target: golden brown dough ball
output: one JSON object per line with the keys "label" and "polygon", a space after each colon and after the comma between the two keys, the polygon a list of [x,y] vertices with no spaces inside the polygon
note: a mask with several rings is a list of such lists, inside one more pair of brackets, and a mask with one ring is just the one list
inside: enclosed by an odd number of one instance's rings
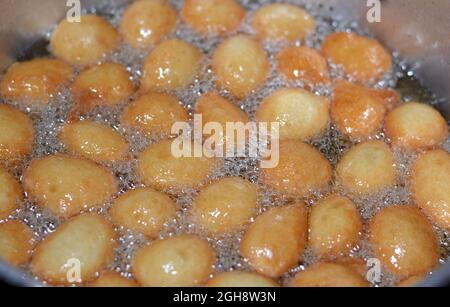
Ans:
{"label": "golden brown dough ball", "polygon": [[295,41],[296,40],[303,40],[308,35],[314,32],[315,28],[315,19],[304,10],[296,6],[288,4],[270,4],[262,7],[255,12],[252,19],[252,26],[255,31],[257,36],[262,39],[281,40]]}
{"label": "golden brown dough ball", "polygon": [[322,52],[326,58],[335,64],[340,66],[346,74],[352,77],[355,81],[360,82],[375,81],[380,79],[392,69],[392,58],[389,52],[377,41],[354,33],[337,32],[328,36],[322,44]]}
{"label": "golden brown dough ball", "polygon": [[76,107],[83,111],[88,111],[96,106],[114,106],[127,100],[133,93],[135,88],[130,75],[122,65],[116,63],[108,62],[88,68],[80,73],[76,78],[72,87],[72,93]]}
{"label": "golden brown dough ball", "polygon": [[178,39],[171,39],[161,43],[154,48],[145,60],[142,68],[141,89],[142,92],[155,91],[164,91],[181,89],[191,84],[200,73],[201,63],[203,56],[202,52],[195,47],[190,45],[183,41]]}
{"label": "golden brown dough ball", "polygon": [[321,262],[306,268],[306,270],[299,272],[289,284],[292,287],[366,287],[370,285],[354,270],[344,265],[332,263]]}
{"label": "golden brown dough ball", "polygon": [[218,46],[213,55],[212,68],[216,78],[216,82],[218,86],[227,90],[233,95],[238,98],[244,98],[253,91],[262,86],[268,76],[270,65],[267,54],[259,43],[255,40],[245,35],[236,35],[225,40]]}
{"label": "golden brown dough ball", "polygon": [[177,210],[176,204],[166,195],[149,188],[138,188],[140,189],[130,190],[115,200],[109,211],[112,220],[114,224],[136,231],[140,232],[151,238],[156,237],[166,223],[175,218]]}
{"label": "golden brown dough ball", "polygon": [[[139,157],[138,174],[145,185],[150,186],[159,190],[172,188],[178,190],[186,188],[196,187],[200,185],[212,174],[218,163],[216,159],[203,156],[201,157],[180,157],[178,158],[173,155],[171,150],[172,144],[172,140],[165,140],[149,146],[141,153]],[[195,145],[191,143],[191,149]]]}
{"label": "golden brown dough ball", "polygon": [[387,111],[387,107],[383,99],[374,90],[344,81],[339,81],[334,87],[334,93],[331,105],[331,117],[336,126],[339,131],[355,139],[364,139],[375,135],[381,131],[384,119]]}
{"label": "golden brown dough ball", "polygon": [[143,0],[139,1],[136,1],[127,8],[123,15],[120,25],[120,31],[125,41],[135,48],[146,48],[160,42],[165,37],[171,33],[175,28],[177,20],[177,11],[165,0]]}
{"label": "golden brown dough ball", "polygon": [[412,168],[411,183],[411,190],[414,201],[430,218],[435,223],[447,230],[450,230],[450,153],[441,150],[434,150],[422,154],[414,163]]}
{"label": "golden brown dough ball", "polygon": [[129,145],[119,133],[106,125],[88,120],[80,121],[68,123],[64,126],[60,134],[60,139],[71,153],[99,162],[108,162],[122,160],[126,159],[129,153]]}
{"label": "golden brown dough ball", "polygon": [[283,207],[272,208],[257,217],[254,223],[249,226],[241,241],[240,251],[242,256],[246,259],[252,268],[263,275],[274,278],[280,277],[284,273],[297,264],[305,247],[307,239],[307,214],[304,204],[296,204]]}
{"label": "golden brown dough ball", "polygon": [[283,50],[276,56],[278,70],[283,76],[289,80],[297,80],[305,82],[309,86],[326,85],[330,83],[330,78],[327,61],[320,53],[313,49],[305,47],[289,47]]}
{"label": "golden brown dough ball", "polygon": [[371,193],[376,192],[384,188],[390,187],[396,184],[396,174],[394,157],[388,145],[381,141],[375,140],[361,143],[349,149],[340,160],[336,168],[336,173],[337,181],[341,184],[348,190],[353,193]]}
{"label": "golden brown dough ball", "polygon": [[35,131],[33,123],[29,117],[20,111],[10,106],[4,104],[0,104],[0,160],[9,161],[13,161],[21,159],[23,156],[28,155],[31,151],[34,143]]}
{"label": "golden brown dough ball", "polygon": [[409,150],[415,150],[431,148],[436,146],[445,141],[449,134],[449,129],[446,121],[440,113],[432,107],[422,103],[412,102],[403,104],[390,112],[386,118],[385,126],[386,134],[394,146]]}
{"label": "golden brown dough ball", "polygon": [[229,272],[224,272],[217,274],[205,284],[209,287],[221,287],[225,288],[232,287],[280,287],[275,281],[271,279],[252,272],[234,271]]}
{"label": "golden brown dough ball", "polygon": [[137,281],[143,286],[167,286],[171,287],[178,286],[186,287],[202,285],[213,272],[213,266],[215,262],[215,253],[213,249],[206,240],[193,235],[181,235],[157,241],[146,247],[141,248],[136,252],[132,262],[132,267],[133,273]]}
{"label": "golden brown dough ball", "polygon": [[35,59],[30,61],[14,63],[7,71],[2,80],[0,86],[1,96],[6,99],[17,100],[24,102],[28,105],[35,104],[40,104],[45,105],[65,86],[69,83],[73,75],[73,70],[71,66],[62,61],[53,59]]}
{"label": "golden brown dough ball", "polygon": [[348,198],[336,195],[333,195],[320,201],[311,207],[309,218],[309,243],[316,254],[322,258],[329,258],[348,253],[351,249],[357,245],[362,229],[362,222],[361,217],[354,203]]}
{"label": "golden brown dough ball", "polygon": [[27,264],[31,256],[34,243],[33,239],[34,233],[29,227],[20,221],[13,220],[8,222],[0,224],[0,259],[13,266],[21,266]]}
{"label": "golden brown dough ball", "polygon": [[113,272],[109,271],[107,272],[103,272],[98,279],[88,284],[89,287],[103,287],[101,288],[110,287],[118,288],[131,287],[137,287],[139,286],[136,281],[127,278],[123,276],[116,272]]}
{"label": "golden brown dough ball", "polygon": [[234,31],[239,27],[244,18],[246,13],[244,8],[238,4],[235,0],[186,0],[181,11],[181,16],[184,22],[196,32],[202,35],[224,35]]}
{"label": "golden brown dough ball", "polygon": [[392,110],[393,109],[399,104],[401,100],[401,96],[400,95],[397,91],[390,89],[371,89],[372,93],[382,99],[383,102],[388,111]]}
{"label": "golden brown dough ball", "polygon": [[321,133],[327,128],[329,120],[329,102],[325,98],[317,96],[303,89],[295,88],[287,88],[278,90],[263,100],[256,112],[256,120],[259,122],[265,122],[269,123],[274,122],[279,122],[279,135],[280,139],[288,139],[307,140]]}
{"label": "golden brown dough ball", "polygon": [[177,97],[166,93],[159,93],[151,92],[141,96],[128,105],[124,110],[121,117],[121,123],[126,126],[136,128],[150,135],[153,134],[159,134],[170,135],[172,127],[175,122],[187,122],[189,119],[189,115],[186,109],[181,104]]}
{"label": "golden brown dough ball", "polygon": [[117,183],[115,178],[111,171],[91,161],[81,158],[72,157],[60,154],[56,154],[33,160],[23,175],[22,183],[25,191],[33,201],[34,201],[40,206],[48,209],[57,216],[67,218],[77,214],[83,210],[98,206],[109,200],[118,189]]}
{"label": "golden brown dough ball", "polygon": [[280,193],[302,197],[309,195],[313,191],[327,186],[331,180],[332,176],[332,168],[329,162],[318,150],[311,146],[295,140],[285,140],[280,142],[279,147],[279,162],[277,166],[273,168],[267,168],[261,169],[261,181],[270,188]]}
{"label": "golden brown dough ball", "polygon": [[119,36],[115,29],[106,21],[100,17],[95,15],[85,15],[81,17],[81,22],[76,22],[72,23],[65,19],[58,25],[52,34],[50,44],[53,52],[55,56],[64,60],[71,64],[79,66],[91,65],[101,60],[115,49],[119,41]]}
{"label": "golden brown dough ball", "polygon": [[437,265],[439,257],[437,238],[431,225],[419,209],[411,206],[393,206],[381,210],[372,219],[369,226],[370,240],[376,257],[394,274],[399,277],[405,278],[416,275],[427,273]]}
{"label": "golden brown dough ball", "polygon": [[0,166],[0,220],[7,218],[11,214],[20,206],[23,200],[23,194],[21,186],[19,182],[10,174],[4,168]]}
{"label": "golden brown dough ball", "polygon": [[36,246],[31,264],[31,271],[40,279],[54,285],[68,285],[73,284],[67,277],[75,277],[70,274],[79,263],[81,283],[87,282],[94,277],[96,273],[104,269],[106,265],[112,261],[114,257],[114,249],[116,245],[114,229],[105,218],[97,214],[91,213],[76,216],[60,226],[52,233],[45,238]]}
{"label": "golden brown dough ball", "polygon": [[194,223],[195,223],[210,234],[216,235],[233,232],[238,230],[244,225],[256,214],[257,200],[257,187],[251,183],[239,177],[224,178],[210,184],[202,189],[194,201],[192,207],[191,212]]}

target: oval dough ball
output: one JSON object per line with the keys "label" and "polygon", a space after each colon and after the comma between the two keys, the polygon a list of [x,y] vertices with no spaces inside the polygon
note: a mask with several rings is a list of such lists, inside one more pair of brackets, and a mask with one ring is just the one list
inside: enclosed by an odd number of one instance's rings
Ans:
{"label": "oval dough ball", "polygon": [[270,4],[262,7],[255,12],[252,19],[252,26],[255,31],[257,36],[262,39],[295,41],[296,40],[303,40],[308,35],[314,32],[315,28],[315,19],[304,10],[296,6],[288,4]]}
{"label": "oval dough ball", "polygon": [[231,177],[229,178],[224,178],[210,184],[202,189],[194,201],[191,210],[192,217],[195,223],[210,234],[215,235],[223,234],[233,232],[238,230],[244,225],[256,214],[257,200],[257,187],[251,183],[239,177]]}
{"label": "oval dough ball", "polygon": [[130,190],[115,200],[109,211],[112,220],[114,224],[142,233],[151,238],[155,238],[163,228],[164,224],[175,218],[177,210],[176,204],[166,195],[149,188],[138,188],[140,189]]}
{"label": "oval dough ball", "polygon": [[147,48],[159,42],[165,37],[171,33],[175,28],[177,20],[177,11],[165,0],[143,0],[139,1],[136,1],[126,9],[122,17],[120,25],[120,31],[125,41],[135,48]]}
{"label": "oval dough ball", "polygon": [[401,278],[405,278],[430,272],[438,263],[439,258],[437,238],[430,223],[417,208],[410,206],[394,206],[380,210],[371,221],[369,227],[370,239],[375,255],[392,273]]}
{"label": "oval dough ball", "polygon": [[344,81],[340,81],[335,86],[331,106],[331,117],[337,128],[341,132],[346,135],[356,139],[364,139],[375,135],[381,131],[383,123],[387,110],[384,100],[375,92],[371,89]]}
{"label": "oval dough ball", "polygon": [[100,17],[95,15],[85,15],[81,17],[81,22],[74,22],[72,23],[65,19],[58,25],[52,34],[50,44],[52,50],[55,56],[64,60],[71,64],[79,66],[91,65],[101,60],[115,49],[119,41],[119,36],[115,29],[106,21]]}
{"label": "oval dough ball", "polygon": [[[178,190],[185,188],[190,188],[199,186],[210,176],[218,164],[216,159],[203,156],[201,157],[181,157],[177,158],[173,155],[171,150],[172,140],[165,140],[149,146],[141,153],[139,157],[138,174],[145,185],[153,187],[159,190],[172,188]],[[191,148],[194,148],[194,143],[191,143]]]}
{"label": "oval dough ball", "polygon": [[303,81],[307,86],[312,87],[320,85],[326,85],[330,83],[330,78],[327,61],[320,53],[313,49],[305,47],[289,47],[282,50],[276,57],[278,70],[283,76],[289,80],[296,80]]}
{"label": "oval dough ball", "polygon": [[327,128],[329,120],[329,103],[325,98],[317,96],[303,89],[291,88],[276,91],[262,101],[256,112],[256,121],[265,123],[279,122],[279,133],[280,139],[289,139],[308,140],[321,133]]}
{"label": "oval dough ball", "polygon": [[302,197],[308,196],[315,190],[326,187],[330,183],[332,176],[332,168],[329,162],[318,150],[311,146],[295,140],[285,140],[280,142],[279,147],[279,162],[277,166],[273,168],[265,168],[261,169],[261,181],[270,188],[280,193]]}
{"label": "oval dough ball", "polygon": [[33,123],[29,117],[20,111],[10,106],[4,104],[0,104],[0,160],[9,161],[13,161],[18,160],[29,154],[31,152],[34,142],[35,134],[35,130],[33,126]]}
{"label": "oval dough ball", "polygon": [[186,0],[181,11],[181,16],[184,22],[196,32],[202,35],[208,36],[211,35],[224,35],[235,31],[239,27],[245,16],[245,9],[234,0]]}
{"label": "oval dough ball", "polygon": [[92,287],[103,287],[101,288],[110,287],[118,288],[131,287],[137,287],[139,286],[134,280],[124,277],[117,272],[113,272],[109,271],[111,272],[103,272],[100,276],[99,278],[92,282],[87,286]]}
{"label": "oval dough ball", "polygon": [[362,229],[362,224],[361,217],[354,203],[348,198],[336,195],[334,195],[320,201],[311,207],[309,218],[309,243],[316,254],[322,258],[330,258],[349,253],[351,249],[357,245]]}
{"label": "oval dough ball", "polygon": [[216,82],[218,86],[227,90],[237,98],[244,98],[253,91],[262,86],[268,76],[270,65],[267,54],[259,43],[255,40],[245,35],[236,35],[225,40],[218,46],[213,55],[212,65],[212,69],[216,77]]}
{"label": "oval dough ball", "polygon": [[115,237],[114,229],[106,219],[97,214],[90,213],[76,216],[60,226],[52,233],[45,238],[36,246],[31,264],[31,271],[39,278],[51,284],[58,285],[66,285],[73,284],[67,278],[70,273],[70,269],[79,261],[81,283],[87,282],[91,279],[109,263],[114,259]]}
{"label": "oval dough ball", "polygon": [[21,186],[19,182],[10,174],[4,168],[0,166],[0,220],[7,218],[20,206],[23,201],[23,194]]}
{"label": "oval dough ball", "polygon": [[132,95],[135,89],[130,75],[122,65],[115,63],[104,63],[89,68],[81,72],[76,78],[72,87],[72,94],[76,105],[75,107],[85,112],[89,111],[96,106],[113,106],[125,101]]}
{"label": "oval dough ball", "polygon": [[154,286],[159,287],[163,286],[176,287],[186,287],[202,285],[213,272],[213,266],[215,263],[216,257],[213,249],[206,240],[193,235],[181,235],[157,241],[146,247],[141,248],[136,252],[132,262],[132,267],[133,273],[138,282],[143,286]]}
{"label": "oval dough ball", "polygon": [[129,145],[119,133],[106,125],[88,120],[69,123],[64,126],[60,134],[60,139],[71,153],[99,162],[112,162],[126,159],[129,153]]}
{"label": "oval dough ball", "polygon": [[422,154],[414,163],[412,168],[411,183],[411,190],[414,201],[430,218],[433,221],[446,230],[450,230],[450,154],[442,150],[434,150]]}
{"label": "oval dough ball", "polygon": [[195,78],[200,74],[201,62],[203,58],[202,52],[196,48],[179,39],[171,39],[163,42],[154,48],[145,60],[142,69],[143,72],[141,80],[141,91],[145,93],[149,91],[164,91],[181,89],[194,82]]}
{"label": "oval dough ball", "polygon": [[446,140],[449,134],[449,129],[446,121],[440,113],[432,107],[422,103],[412,102],[403,104],[390,112],[386,118],[385,128],[387,137],[389,138],[394,146],[409,150],[425,149],[437,146]]}
{"label": "oval dough ball", "polygon": [[353,193],[361,194],[366,193],[373,193],[385,188],[396,185],[396,173],[394,157],[388,145],[381,141],[375,140],[361,143],[349,149],[340,160],[336,168],[336,173],[337,181],[341,184],[348,190]]}
{"label": "oval dough ball", "polygon": [[123,125],[135,128],[149,135],[154,134],[170,135],[173,124],[177,122],[187,122],[189,119],[189,115],[186,109],[181,104],[177,97],[166,93],[157,93],[151,92],[141,96],[128,105],[124,110],[121,117],[121,122]]}
{"label": "oval dough ball", "polygon": [[284,207],[279,207],[270,209],[257,217],[254,223],[249,226],[241,241],[240,251],[242,256],[246,259],[252,268],[264,275],[273,278],[277,278],[297,264],[305,247],[307,239],[307,214],[304,204],[297,204]]}
{"label": "oval dough ball", "polygon": [[21,266],[28,263],[32,254],[34,242],[33,238],[34,234],[32,230],[26,225],[19,221],[13,220],[0,225],[0,259],[13,266]]}
{"label": "oval dough ball", "polygon": [[47,208],[54,214],[59,217],[67,218],[77,214],[81,211],[90,208],[101,205],[107,201],[117,192],[118,188],[116,180],[111,171],[91,161],[59,154],[56,154],[33,160],[25,172],[22,181],[25,191],[29,196],[33,200],[40,206]]}
{"label": "oval dough ball", "polygon": [[223,272],[216,275],[206,283],[206,286],[211,287],[219,287],[223,288],[236,287],[280,287],[275,281],[271,279],[252,272],[234,271],[230,272]]}
{"label": "oval dough ball", "polygon": [[68,85],[73,75],[73,70],[71,66],[62,61],[53,59],[34,59],[34,60],[23,62],[18,62],[9,67],[1,82],[0,86],[1,96],[6,99],[16,100],[24,102],[28,105],[36,104],[47,104],[63,87]]}
{"label": "oval dough ball", "polygon": [[370,285],[354,270],[344,265],[332,263],[321,262],[306,268],[306,270],[298,273],[290,283],[290,287],[366,287]]}
{"label": "oval dough ball", "polygon": [[335,64],[340,66],[344,72],[358,82],[376,81],[380,79],[392,69],[392,58],[389,52],[377,41],[354,33],[337,32],[328,36],[322,44],[322,52],[326,58]]}

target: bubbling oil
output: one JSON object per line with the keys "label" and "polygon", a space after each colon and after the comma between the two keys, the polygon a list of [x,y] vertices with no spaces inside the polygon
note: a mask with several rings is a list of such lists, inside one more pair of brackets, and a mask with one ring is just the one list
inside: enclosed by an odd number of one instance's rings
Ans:
{"label": "bubbling oil", "polygon": [[[213,174],[212,179],[230,176],[241,176],[259,186],[259,214],[270,208],[302,201],[309,207],[321,198],[335,192],[351,197],[360,211],[365,223],[381,208],[397,204],[406,204],[411,201],[408,179],[411,163],[416,156],[396,150],[395,155],[398,182],[396,186],[360,198],[351,196],[341,187],[334,185],[326,190],[315,191],[307,199],[296,199],[277,194],[259,183],[258,159],[252,158],[227,158],[219,169]],[[177,203],[179,210],[174,219],[166,223],[159,236],[160,239],[183,233],[195,233],[207,239],[215,249],[217,254],[216,271],[242,270],[249,271],[250,267],[239,253],[239,246],[245,227],[234,233],[215,238],[210,237],[191,222],[188,212],[198,191],[192,189],[164,191]],[[30,106],[18,102],[4,101],[18,107],[32,117],[37,133],[33,154],[12,170],[19,180],[24,170],[32,159],[55,153],[64,153],[65,149],[58,136],[61,128],[66,122],[73,102],[70,89],[62,89],[46,107]],[[111,163],[107,165],[116,175],[119,182],[120,194],[143,185],[136,173],[137,155],[145,147],[160,140],[166,136],[145,136],[139,131],[122,126],[119,119],[124,106],[135,97],[131,98],[112,108],[97,108],[82,116],[108,125],[125,136],[131,147],[132,157],[129,161]],[[205,52],[201,76],[190,86],[174,93],[189,111],[191,116],[198,96],[215,89],[214,78],[211,68],[211,53],[221,41],[218,37],[200,37],[179,21],[172,37],[181,39]],[[278,89],[286,87],[312,88],[317,95],[329,97],[332,92],[331,88],[324,85],[315,86],[297,81],[287,81],[276,72],[275,55],[286,45],[269,41],[263,44],[270,60],[271,70],[265,85],[252,93],[245,99],[238,101],[225,90],[220,90],[220,94],[229,99],[247,113],[252,121],[261,100]],[[425,101],[433,105],[439,101],[418,83],[413,71],[399,55],[393,52],[394,69],[380,81],[371,85],[377,88],[396,88],[406,101],[416,100]],[[333,8],[314,4],[301,0],[286,1],[304,7],[317,21],[317,31],[302,43],[294,43],[318,49],[326,36],[337,31],[349,31],[370,36],[357,22],[349,22],[332,17]],[[144,235],[121,228],[116,228],[118,235],[118,245],[114,262],[108,268],[131,278],[131,260],[135,249],[150,242]],[[63,222],[26,199],[25,204],[10,218],[22,220],[32,228],[38,241],[53,231]],[[324,133],[310,141],[335,167],[344,152],[357,143],[336,130],[331,124]],[[149,50],[137,50],[123,44],[107,59],[124,65],[131,76],[132,81],[137,85],[142,74],[140,68]],[[107,1],[98,9],[84,12],[101,15],[117,28],[125,7],[132,1],[123,0],[119,1]],[[240,0],[241,4],[247,9],[247,17],[236,33],[254,34],[249,20],[254,11],[264,5],[276,2],[272,0]],[[279,282],[284,285],[298,272],[319,261],[312,250],[307,248],[299,260],[299,264],[281,277]],[[38,56],[50,56],[48,44],[49,34],[21,56],[22,61]],[[363,232],[361,242],[352,252],[351,256],[367,260],[373,256],[367,234]],[[441,263],[446,262],[450,254],[450,234],[435,226],[440,241]],[[378,286],[392,286],[399,280],[383,270],[382,279]],[[344,78],[342,70],[337,65],[329,65],[332,78]],[[90,209],[105,215],[111,204],[107,202],[102,208]],[[172,5],[178,9],[182,7],[183,0],[171,0]],[[442,147],[450,153],[450,139]],[[387,140],[381,132],[375,139]]]}

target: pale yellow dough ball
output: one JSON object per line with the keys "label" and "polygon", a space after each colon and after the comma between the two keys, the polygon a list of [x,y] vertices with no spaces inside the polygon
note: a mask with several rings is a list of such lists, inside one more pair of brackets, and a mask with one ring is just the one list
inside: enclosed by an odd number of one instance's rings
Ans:
{"label": "pale yellow dough ball", "polygon": [[0,259],[13,266],[19,266],[26,265],[29,261],[31,256],[34,243],[33,239],[34,233],[29,227],[20,221],[13,220],[8,222],[0,224]]}
{"label": "pale yellow dough ball", "polygon": [[0,166],[0,220],[7,218],[10,215],[22,204],[23,200],[23,192],[20,184],[7,170]]}
{"label": "pale yellow dough ball", "polygon": [[230,272],[224,272],[217,274],[206,283],[206,286],[211,287],[219,287],[223,288],[234,287],[280,287],[274,280],[260,275],[256,273],[239,271],[232,271]]}

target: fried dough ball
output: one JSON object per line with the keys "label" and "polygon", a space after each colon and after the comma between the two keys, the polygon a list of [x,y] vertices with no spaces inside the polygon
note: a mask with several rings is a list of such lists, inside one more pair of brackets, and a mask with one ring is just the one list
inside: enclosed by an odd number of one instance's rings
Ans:
{"label": "fried dough ball", "polygon": [[135,280],[129,279],[125,277],[116,272],[113,272],[109,271],[107,272],[103,272],[98,279],[97,279],[89,284],[87,285],[90,287],[112,287],[116,288],[118,287],[122,288],[127,287],[137,287],[139,286]]}
{"label": "fried dough ball", "polygon": [[266,287],[280,287],[275,281],[271,279],[252,272],[234,271],[230,272],[223,272],[216,275],[206,283],[206,286],[211,287]]}
{"label": "fried dough ball", "polygon": [[99,106],[114,106],[124,101],[133,94],[135,88],[130,75],[122,65],[110,62],[91,67],[81,72],[76,78],[72,87],[72,93],[76,107],[84,111],[89,111],[92,107]]}
{"label": "fried dough ball", "polygon": [[226,39],[218,46],[213,55],[212,65],[212,69],[216,77],[216,82],[218,86],[227,90],[233,95],[238,98],[244,98],[253,91],[262,86],[268,76],[270,65],[267,54],[259,43],[255,40],[245,35],[237,35]]}
{"label": "fried dough ball", "polygon": [[33,123],[29,117],[20,111],[10,106],[4,104],[0,104],[0,160],[9,161],[19,160],[20,159],[31,152],[33,146],[35,134],[35,130],[33,126]]}
{"label": "fried dough ball", "polygon": [[[186,188],[199,186],[210,176],[217,165],[217,160],[213,158],[209,158],[204,156],[200,157],[174,157],[171,150],[172,140],[165,140],[149,146],[140,154],[139,158],[138,173],[144,184],[160,190],[172,188],[179,190]],[[191,143],[191,148],[195,146]]]}
{"label": "fried dough ball", "polygon": [[409,150],[415,150],[431,148],[436,146],[445,141],[449,134],[449,129],[446,121],[440,113],[431,106],[422,103],[412,102],[403,104],[390,112],[386,118],[385,127],[386,133],[394,146]]}
{"label": "fried dough ball", "polygon": [[391,70],[392,66],[392,58],[389,52],[377,41],[354,33],[339,32],[329,35],[322,44],[322,52],[326,58],[335,64],[339,65],[347,75],[351,76],[355,81],[360,82],[375,81],[381,79],[382,76]]}
{"label": "fried dough ball", "polygon": [[412,276],[400,282],[395,286],[400,287],[416,287],[425,280],[423,276]]}
{"label": "fried dough ball", "polygon": [[390,89],[371,89],[372,93],[380,98],[383,102],[388,111],[392,110],[393,109],[398,105],[401,100],[401,95],[400,97],[399,93],[394,90]]}
{"label": "fried dough ball", "polygon": [[194,222],[210,234],[215,235],[233,232],[239,230],[242,226],[250,221],[251,217],[256,214],[257,198],[257,187],[251,183],[239,177],[224,178],[210,184],[202,189],[194,201],[191,212]]}
{"label": "fried dough ball", "polygon": [[175,29],[177,18],[177,11],[165,0],[144,0],[140,1],[136,1],[127,8],[123,15],[120,25],[120,31],[125,41],[135,48],[146,48],[158,43],[166,36],[170,34]]}
{"label": "fried dough ball", "polygon": [[72,122],[65,125],[60,134],[60,138],[70,152],[98,162],[106,162],[117,161],[126,159],[129,153],[129,145],[119,133],[106,125],[88,120]]}
{"label": "fried dough ball", "polygon": [[370,240],[377,258],[394,274],[399,277],[404,278],[429,272],[437,265],[439,257],[437,238],[431,225],[419,209],[411,206],[394,206],[380,210],[371,221],[369,226]]}
{"label": "fried dough ball", "polygon": [[290,287],[366,287],[370,285],[354,270],[344,265],[324,262],[320,262],[305,269],[307,270],[298,273],[290,283]]}
{"label": "fried dough ball", "polygon": [[331,196],[322,200],[311,207],[309,218],[309,243],[316,254],[322,258],[333,257],[348,253],[351,249],[357,245],[362,229],[362,224],[361,217],[354,203],[348,198],[336,195]]}
{"label": "fried dough ball", "polygon": [[381,141],[375,140],[361,143],[349,149],[340,160],[336,168],[336,173],[337,181],[345,187],[349,191],[356,194],[373,193],[396,184],[396,173],[394,157],[388,145]]}
{"label": "fried dough ball", "polygon": [[112,220],[114,224],[136,231],[140,232],[151,238],[156,237],[163,227],[165,223],[172,219],[176,216],[177,208],[175,203],[166,195],[149,188],[139,188],[141,189],[130,190],[115,200],[109,211]]}
{"label": "fried dough ball", "polygon": [[48,103],[58,92],[62,88],[68,84],[73,74],[73,70],[71,66],[62,61],[53,59],[34,59],[34,60],[23,62],[18,62],[10,66],[3,78],[0,85],[1,96],[6,99],[19,100],[28,104],[38,103],[44,105]]}
{"label": "fried dough ball", "polygon": [[33,160],[23,175],[22,183],[25,191],[39,206],[49,209],[54,214],[59,217],[67,218],[77,214],[82,210],[101,205],[112,197],[113,194],[117,192],[118,188],[116,180],[111,171],[89,160],[69,156],[60,154],[56,154]]}
{"label": "fried dough ball", "polygon": [[328,185],[332,177],[332,168],[329,162],[318,150],[311,146],[295,140],[285,140],[280,142],[279,147],[279,162],[277,166],[273,168],[267,168],[261,169],[261,181],[269,187],[280,193],[302,197],[309,195],[313,190],[322,188]]}
{"label": "fried dough ball", "polygon": [[262,39],[295,41],[296,40],[303,40],[308,35],[314,32],[315,28],[315,19],[304,10],[296,6],[288,4],[271,4],[258,9],[253,16],[252,21],[252,26],[258,37]]}
{"label": "fried dough ball", "polygon": [[2,167],[0,165],[0,220],[7,218],[11,213],[19,207],[23,200],[23,194],[21,186],[17,180]]}
{"label": "fried dough ball", "polygon": [[172,39],[163,42],[154,48],[145,60],[142,68],[143,74],[141,80],[141,92],[147,92],[151,90],[156,91],[160,91],[175,90],[183,88],[191,84],[200,73],[201,63],[203,56],[202,52],[196,48],[179,39]]}
{"label": "fried dough ball", "polygon": [[144,132],[149,135],[154,134],[159,134],[170,135],[172,127],[175,122],[187,122],[189,119],[189,115],[186,109],[181,104],[177,97],[166,93],[159,93],[151,92],[141,96],[128,105],[124,110],[121,117],[121,123],[126,126],[133,127]]}
{"label": "fried dough ball", "polygon": [[202,35],[224,35],[234,31],[239,27],[244,18],[246,13],[244,8],[238,4],[235,0],[186,0],[181,11],[181,16],[184,22],[190,26],[194,31]]}
{"label": "fried dough ball", "polygon": [[33,239],[34,233],[29,227],[20,221],[13,220],[0,225],[0,259],[13,266],[19,266],[27,264],[29,261],[31,256],[34,243]]}
{"label": "fried dough ball", "polygon": [[297,264],[306,244],[307,238],[307,214],[304,204],[296,204],[283,207],[272,208],[257,217],[254,223],[249,226],[241,241],[240,251],[242,256],[246,259],[252,268],[264,275],[273,278],[279,277],[284,273]]}
{"label": "fried dough ball", "polygon": [[280,139],[288,139],[307,140],[319,134],[325,130],[329,121],[329,103],[325,98],[317,96],[303,89],[295,88],[284,88],[273,93],[262,101],[256,112],[256,120],[259,122],[279,122],[279,133]]}
{"label": "fried dough ball", "polygon": [[71,260],[78,260],[80,264],[80,274],[81,282],[87,282],[92,278],[108,264],[114,259],[114,249],[116,245],[114,229],[104,217],[94,213],[89,213],[76,216],[60,226],[52,233],[45,238],[36,246],[31,263],[31,271],[39,278],[51,284],[58,285],[67,285],[72,284],[68,278],[71,269],[76,269]]}
{"label": "fried dough ball", "polygon": [[52,34],[50,44],[52,50],[56,57],[60,58],[73,65],[82,66],[91,65],[101,60],[106,55],[112,52],[116,47],[119,41],[119,36],[115,29],[106,21],[100,17],[95,15],[85,15],[81,17],[81,22],[76,22],[72,23],[65,19],[58,25]]}
{"label": "fried dough ball", "polygon": [[312,48],[302,47],[289,47],[279,52],[276,58],[278,70],[283,76],[289,80],[299,80],[305,82],[309,85],[315,86],[320,85],[326,85],[330,83],[330,78],[327,61],[321,54]]}
{"label": "fried dough ball", "polygon": [[157,241],[146,247],[139,249],[135,254],[132,264],[133,273],[138,282],[143,286],[170,286],[168,287],[181,286],[185,287],[192,286],[197,286],[203,284],[213,272],[213,268],[216,258],[214,250],[207,241],[196,236],[192,235],[181,235]]}
{"label": "fried dough ball", "polygon": [[422,154],[414,163],[412,168],[411,183],[411,191],[415,202],[430,218],[433,221],[445,229],[450,230],[450,224],[450,154],[442,150],[434,150]]}
{"label": "fried dough ball", "polygon": [[362,139],[370,137],[375,135],[381,131],[384,119],[387,112],[387,106],[380,94],[371,89],[344,81],[339,81],[334,87],[334,93],[331,105],[331,116],[333,121],[336,125],[337,129],[344,134],[353,138]]}

